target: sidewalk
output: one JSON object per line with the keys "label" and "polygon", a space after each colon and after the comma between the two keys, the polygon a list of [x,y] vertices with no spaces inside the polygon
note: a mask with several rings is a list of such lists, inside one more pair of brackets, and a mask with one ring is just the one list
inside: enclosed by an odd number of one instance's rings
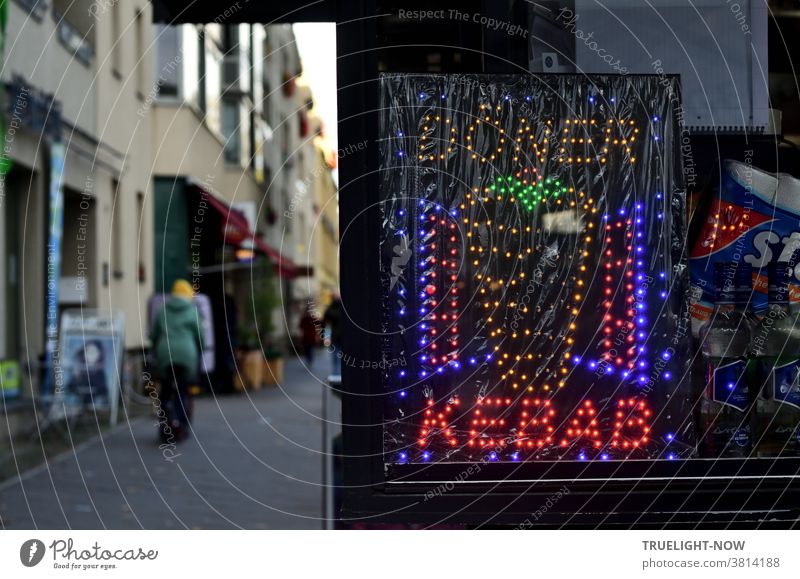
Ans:
{"label": "sidewalk", "polygon": [[218,398],[203,398],[195,400],[194,437],[178,445],[173,459],[158,448],[155,419],[143,418],[122,426],[101,438],[96,438],[17,479],[0,484],[0,524],[7,529],[100,529],[195,529],[321,529],[321,401],[323,382],[330,370],[330,356],[321,352],[316,357],[312,376],[298,359],[287,359],[283,386]]}

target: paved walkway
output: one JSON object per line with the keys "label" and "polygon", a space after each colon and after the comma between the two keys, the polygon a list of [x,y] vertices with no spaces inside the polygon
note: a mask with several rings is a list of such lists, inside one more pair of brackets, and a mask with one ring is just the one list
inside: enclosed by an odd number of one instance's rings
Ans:
{"label": "paved walkway", "polygon": [[[316,529],[321,528],[321,405],[322,384],[304,368],[298,359],[287,360],[283,387],[217,398],[203,398],[195,400],[194,437],[178,445],[174,460],[166,460],[156,441],[155,419],[138,419],[79,447],[76,452],[63,455],[13,481],[0,484],[0,522],[5,529],[89,529],[194,529]],[[321,380],[329,373],[329,355],[319,354],[312,370]]]}

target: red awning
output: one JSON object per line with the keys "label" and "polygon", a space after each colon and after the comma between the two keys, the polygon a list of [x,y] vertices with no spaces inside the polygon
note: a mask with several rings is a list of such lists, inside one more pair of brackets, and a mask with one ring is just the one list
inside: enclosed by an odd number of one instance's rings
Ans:
{"label": "red awning", "polygon": [[284,256],[276,249],[270,246],[254,232],[250,229],[247,219],[244,214],[231,207],[201,186],[195,182],[190,182],[204,196],[204,200],[221,215],[223,222],[223,236],[226,244],[238,247],[247,241],[253,249],[266,255],[273,263],[278,274],[282,277],[293,278],[298,275],[298,269],[295,263]]}

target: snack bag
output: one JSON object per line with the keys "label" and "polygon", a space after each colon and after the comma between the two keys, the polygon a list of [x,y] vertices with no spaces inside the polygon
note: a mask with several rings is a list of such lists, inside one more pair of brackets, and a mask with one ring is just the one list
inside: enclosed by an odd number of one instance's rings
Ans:
{"label": "snack bag", "polygon": [[792,268],[790,279],[790,300],[800,300],[800,255],[796,255],[800,242],[800,180],[783,173],[774,174],[763,171],[746,162],[724,160],[722,181],[718,197],[714,199],[709,209],[699,237],[691,251],[689,263],[691,285],[690,296],[693,334],[697,336],[700,327],[709,317],[713,308],[714,268],[716,262],[743,262],[753,267],[753,288],[749,308],[758,315],[767,308],[767,265],[771,262],[787,262]]}

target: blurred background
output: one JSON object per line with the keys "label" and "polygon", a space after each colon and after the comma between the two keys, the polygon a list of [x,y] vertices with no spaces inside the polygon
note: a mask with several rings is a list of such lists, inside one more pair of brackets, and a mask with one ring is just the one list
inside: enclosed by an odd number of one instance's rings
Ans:
{"label": "blurred background", "polygon": [[[234,513],[189,495],[207,471],[220,470],[214,481],[261,502],[264,489],[287,488],[275,507],[250,518],[247,526],[273,524],[286,512],[283,526],[318,526],[320,503],[320,458],[309,449],[320,447],[321,384],[331,371],[334,357],[324,348],[333,328],[321,321],[338,292],[338,238],[335,24],[261,25],[228,23],[239,3],[225,4],[211,24],[156,25],[147,0],[4,0],[0,3],[4,140],[0,170],[0,320],[0,481],[0,520],[4,527],[150,527],[243,525],[247,501]],[[157,438],[160,383],[152,368],[150,332],[155,318],[177,279],[189,281],[204,320],[205,345],[200,378],[193,385],[196,438],[179,449]],[[174,467],[181,462],[201,475],[188,483]],[[168,490],[173,483],[189,506],[183,514]],[[249,481],[255,464],[273,473]],[[84,442],[97,464],[79,461]],[[33,467],[42,475],[19,479]]]}

